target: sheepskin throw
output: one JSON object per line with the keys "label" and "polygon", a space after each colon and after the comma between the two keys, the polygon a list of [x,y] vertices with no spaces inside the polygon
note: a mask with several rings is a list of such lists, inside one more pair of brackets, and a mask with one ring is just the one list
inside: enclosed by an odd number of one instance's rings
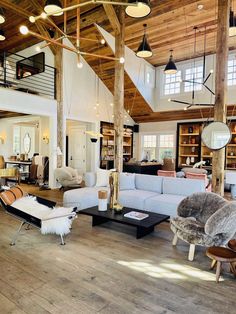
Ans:
{"label": "sheepskin throw", "polygon": [[72,219],[69,219],[69,214],[73,212],[73,208],[59,207],[50,208],[42,204],[38,203],[36,197],[32,196],[25,196],[15,201],[11,206],[20,210],[24,212],[41,220],[41,234],[48,234],[67,235],[70,231],[71,226],[72,222]]}

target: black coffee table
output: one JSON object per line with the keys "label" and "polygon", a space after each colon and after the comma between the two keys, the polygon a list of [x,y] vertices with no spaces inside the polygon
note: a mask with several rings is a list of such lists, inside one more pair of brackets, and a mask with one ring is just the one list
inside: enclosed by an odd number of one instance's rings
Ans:
{"label": "black coffee table", "polygon": [[[98,207],[96,206],[86,209],[82,210],[77,213],[90,216],[92,216],[92,226],[96,226],[111,221],[132,226],[136,227],[136,238],[139,239],[154,231],[154,227],[159,224],[163,222],[168,220],[171,216],[161,214],[157,214],[152,212],[138,210],[130,208],[125,207],[122,212],[122,214],[115,214],[113,210],[108,209],[107,211],[98,211]],[[129,212],[134,211],[148,214],[150,216],[142,220],[138,220],[125,217],[124,218],[124,214]]]}

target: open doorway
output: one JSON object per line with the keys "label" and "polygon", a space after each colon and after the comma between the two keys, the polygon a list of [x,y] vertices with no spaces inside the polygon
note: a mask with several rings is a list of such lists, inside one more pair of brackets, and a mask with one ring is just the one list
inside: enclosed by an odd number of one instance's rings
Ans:
{"label": "open doorway", "polygon": [[90,140],[90,137],[85,132],[93,128],[93,123],[71,120],[67,120],[66,125],[66,165],[73,168],[77,170],[80,175],[84,175],[85,172],[92,171],[93,167],[94,159],[94,149]]}

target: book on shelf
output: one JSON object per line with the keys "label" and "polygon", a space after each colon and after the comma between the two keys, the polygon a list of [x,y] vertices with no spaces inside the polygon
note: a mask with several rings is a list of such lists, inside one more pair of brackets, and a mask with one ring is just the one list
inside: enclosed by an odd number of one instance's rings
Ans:
{"label": "book on shelf", "polygon": [[138,220],[142,220],[150,216],[148,214],[134,211],[130,211],[132,212],[129,212],[125,214],[124,213],[124,217]]}

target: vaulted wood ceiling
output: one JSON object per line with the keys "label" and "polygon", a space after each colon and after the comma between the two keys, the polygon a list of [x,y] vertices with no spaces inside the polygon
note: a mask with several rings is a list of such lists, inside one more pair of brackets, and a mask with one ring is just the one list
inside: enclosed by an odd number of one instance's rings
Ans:
{"label": "vaulted wood ceiling", "polygon": [[[126,25],[125,44],[130,48],[135,51],[141,40],[143,33],[143,24],[147,23],[148,27],[147,32],[150,43],[153,50],[153,57],[148,60],[152,65],[156,66],[165,64],[169,58],[169,49],[174,49],[174,56],[176,61],[186,60],[193,57],[194,26],[198,26],[199,30],[197,37],[197,52],[198,56],[203,55],[203,32],[206,25],[207,29],[207,42],[206,53],[215,53],[217,20],[217,0],[204,0],[200,1],[188,0],[151,0],[152,12],[147,18],[141,19],[133,19],[126,16]],[[26,47],[39,41],[29,35],[26,40],[19,32],[19,26],[22,24],[28,24],[32,30],[38,31],[37,26],[30,24],[27,20],[30,14],[40,14],[45,0],[0,0],[0,6],[6,9],[6,22],[2,27],[5,31],[7,37],[6,41],[0,43],[0,50],[4,50],[19,51]],[[175,113],[171,112],[154,113],[145,101],[129,77],[126,72],[125,77],[125,107],[131,111],[130,114],[136,122],[161,121],[166,120],[187,119],[193,117],[200,118],[203,112],[197,109],[186,111],[179,110]],[[81,8],[81,36],[95,39],[101,37],[93,23],[97,23],[109,32],[114,33],[102,5],[90,5]],[[114,83],[114,62],[101,60],[91,57],[86,57],[86,60],[112,92]],[[102,54],[112,55],[111,49],[107,46],[100,46],[87,41],[81,41],[81,50]],[[75,34],[76,24],[75,11],[71,11],[68,15],[68,24],[67,33],[71,35]],[[54,22],[61,27],[63,23],[63,17],[53,17]],[[236,40],[233,36],[230,40],[229,48],[234,49],[236,45]],[[42,30],[46,31],[50,27],[45,20]],[[78,2],[75,0],[67,0],[67,5]],[[197,4],[202,4],[204,9],[198,10]],[[236,0],[232,4],[236,9]]]}

